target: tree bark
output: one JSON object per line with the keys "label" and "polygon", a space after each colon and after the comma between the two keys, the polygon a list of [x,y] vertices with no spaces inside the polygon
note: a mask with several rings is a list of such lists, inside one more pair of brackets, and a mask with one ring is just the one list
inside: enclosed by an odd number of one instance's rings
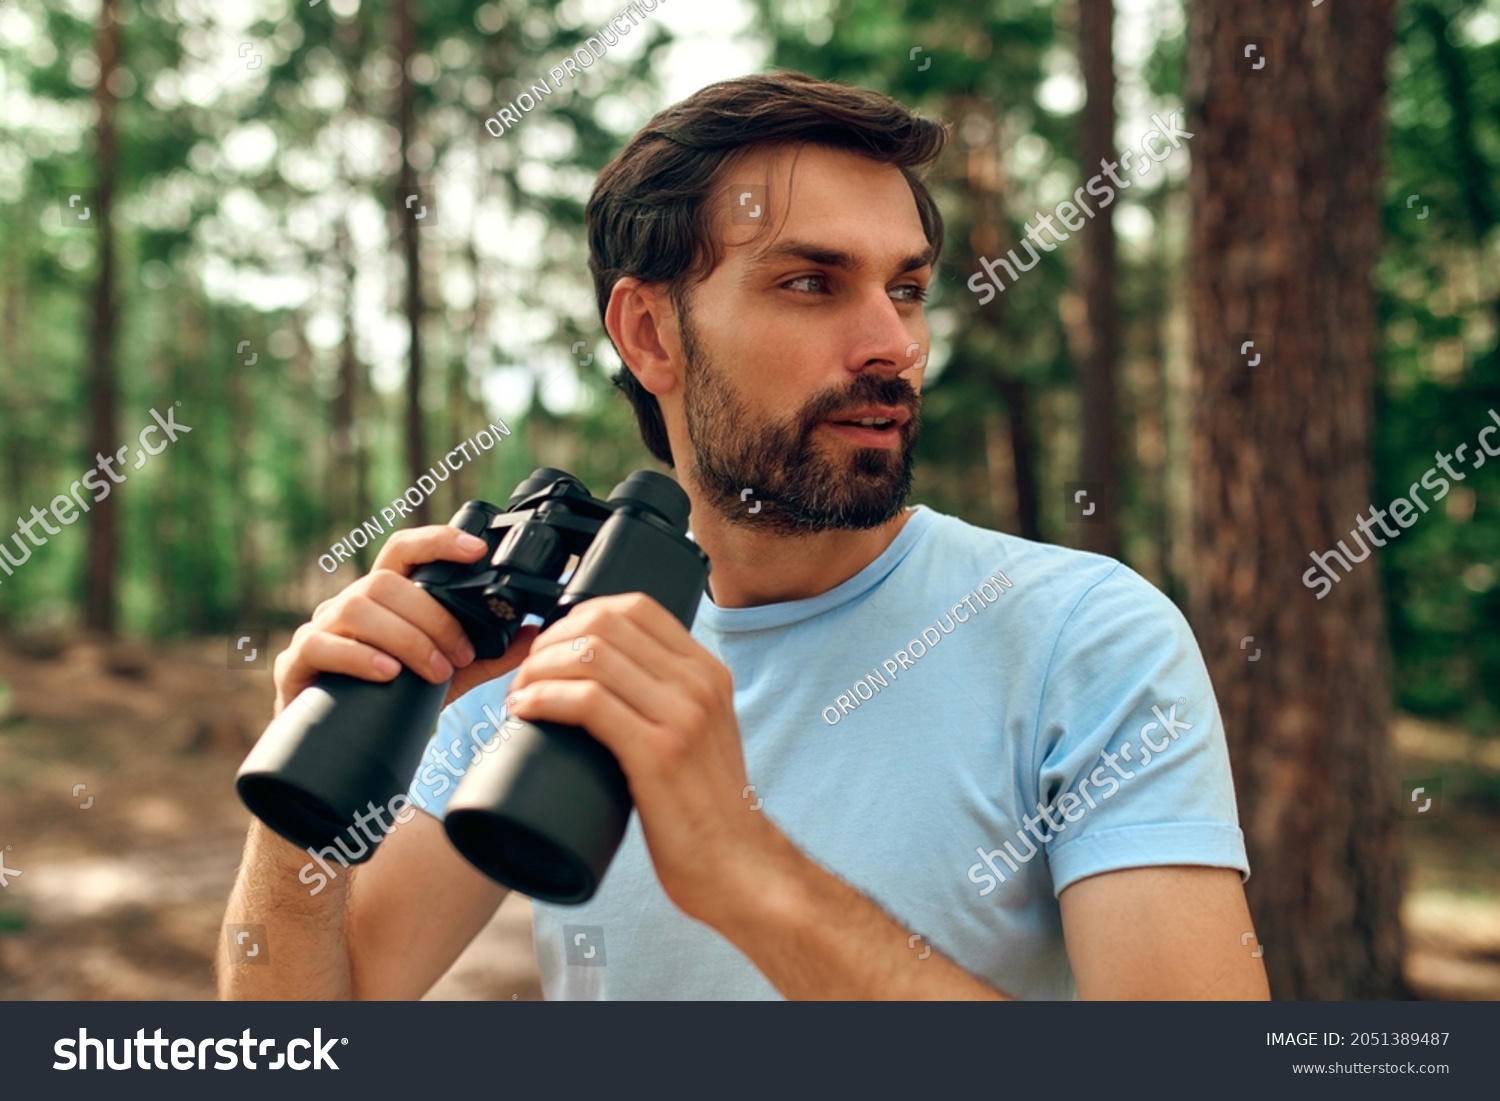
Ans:
{"label": "tree bark", "polygon": [[[998,138],[992,126],[986,125],[972,130],[977,137],[966,140],[961,171],[970,213],[969,255],[963,270],[975,270],[981,256],[1003,256],[1017,241],[1002,215],[1002,196],[1008,183],[999,153]],[[1024,379],[1006,374],[1004,367],[984,376],[1005,407],[1014,487],[1014,527],[1023,538],[1040,540],[1038,477],[1030,391]],[[1002,294],[985,307],[974,307],[974,322],[1000,334],[1006,301]],[[947,117],[984,116],[989,104],[961,97],[952,101]],[[949,379],[958,376],[963,360],[949,367]]]}
{"label": "tree bark", "polygon": [[[424,377],[421,339],[422,299],[418,224],[407,209],[399,209],[406,270],[405,307],[409,327],[410,343],[405,424],[407,466],[412,485],[427,470],[424,457],[427,451],[422,396]],[[415,192],[415,174],[410,159],[410,147],[413,135],[415,107],[415,87],[410,74],[410,62],[416,52],[416,31],[412,10],[413,0],[395,0],[396,43],[400,72],[397,113],[397,125],[400,138],[400,160],[398,194],[405,196]],[[430,523],[428,501],[425,495],[420,503],[412,509],[412,525],[418,526]]]}
{"label": "tree bark", "polygon": [[[117,17],[118,0],[102,0],[95,41],[99,70],[94,96],[97,111],[95,157],[97,175],[94,199],[99,262],[93,293],[92,341],[90,374],[90,437],[95,453],[111,457],[117,445],[118,381],[115,355],[116,307],[114,296],[114,243],[111,214],[117,172],[116,99],[108,84],[120,60],[121,30]],[[113,493],[94,504],[89,536],[85,619],[86,627],[112,637],[116,629],[117,572],[119,552],[119,494]]]}
{"label": "tree bark", "polygon": [[[1120,443],[1117,385],[1118,317],[1116,298],[1116,247],[1112,205],[1095,210],[1092,224],[1086,225],[1078,277],[1086,314],[1085,325],[1079,326],[1082,436],[1081,480],[1103,483],[1104,511],[1100,522],[1079,525],[1084,548],[1119,559],[1122,554],[1120,515],[1124,502],[1123,456]],[[1112,159],[1116,115],[1114,101],[1116,85],[1112,54],[1113,0],[1078,0],[1080,57],[1087,91],[1080,146],[1085,178],[1101,163]]]}
{"label": "tree bark", "polygon": [[1138,508],[1151,534],[1153,581],[1175,603],[1182,605],[1186,602],[1174,552],[1174,512],[1168,472],[1181,457],[1177,454],[1183,434],[1168,370],[1168,333],[1174,324],[1175,271],[1169,249],[1163,244],[1170,215],[1165,187],[1146,195],[1144,202],[1158,229],[1158,239],[1142,272],[1140,308],[1138,316],[1142,318],[1140,372],[1133,415]]}
{"label": "tree bark", "polygon": [[[339,388],[332,405],[332,429],[328,462],[329,499],[336,538],[341,536],[352,526],[359,526],[369,515],[365,482],[366,447],[359,414],[362,406],[362,370],[357,353],[357,322],[355,292],[357,272],[346,222],[341,219],[336,230],[335,249],[342,265],[343,283],[342,317],[343,333],[339,351]],[[369,547],[355,548],[355,559],[362,572],[373,558]]]}
{"label": "tree bark", "polygon": [[[485,412],[469,397],[470,354],[475,344],[488,349],[492,343],[489,333],[494,307],[485,270],[479,255],[475,228],[471,223],[465,237],[464,256],[474,282],[474,300],[466,334],[454,343],[463,353],[453,357],[448,389],[447,440],[457,441],[468,437],[466,427]],[[476,497],[483,499],[488,487],[481,486],[471,464],[465,463],[449,479],[449,513],[455,512],[462,503]],[[476,209],[484,204],[490,189],[490,173],[481,161],[476,163],[475,197]]]}
{"label": "tree bark", "polygon": [[[22,364],[29,363],[29,347],[22,345],[23,335],[30,337],[30,329],[22,330],[21,317],[31,317],[33,310],[23,257],[31,255],[30,241],[18,232],[12,239],[16,245],[4,253],[0,301],[0,451],[4,454],[5,475],[4,500],[0,515],[9,515],[13,506],[18,516],[27,510],[24,472],[31,452],[28,428],[22,416],[27,403]],[[17,604],[15,585],[7,589],[0,583],[0,625],[8,623]]]}
{"label": "tree bark", "polygon": [[1392,0],[1311,6],[1243,0],[1191,0],[1188,87],[1192,159],[1191,293],[1194,322],[1195,565],[1190,581],[1192,616],[1224,716],[1252,869],[1247,888],[1274,996],[1286,999],[1365,999],[1405,997],[1399,912],[1404,876],[1398,833],[1398,777],[1388,738],[1387,643],[1376,563],[1356,564],[1323,601],[1301,580],[1311,554],[1334,547],[1372,502],[1371,444],[1376,323],[1372,274],[1378,251],[1386,58],[1392,38]]}
{"label": "tree bark", "polygon": [[[224,391],[230,422],[228,435],[229,457],[228,485],[237,503],[251,500],[250,475],[254,441],[258,422],[253,395],[251,372],[243,366],[243,357],[235,357],[225,374]],[[261,590],[259,541],[262,537],[256,524],[246,524],[235,541],[232,554],[236,578],[234,604],[235,627],[255,625],[263,613],[264,595]],[[197,300],[194,310],[202,320],[200,326],[213,334],[208,345],[215,348],[227,347],[231,334],[236,348],[242,338],[237,333],[225,334],[223,326],[214,324],[214,315],[207,303]]]}
{"label": "tree bark", "polygon": [[1015,476],[1016,506],[1019,534],[1025,539],[1040,540],[1038,472],[1035,459],[1037,447],[1031,396],[1026,382],[1021,378],[1001,377],[997,383],[1007,414]]}

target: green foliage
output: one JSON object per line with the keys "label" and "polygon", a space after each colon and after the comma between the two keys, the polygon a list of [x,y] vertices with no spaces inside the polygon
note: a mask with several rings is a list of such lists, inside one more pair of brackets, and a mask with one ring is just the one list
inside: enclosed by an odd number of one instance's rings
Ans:
{"label": "green foliage", "polygon": [[[393,16],[385,4],[298,6],[267,0],[223,24],[203,6],[164,0],[122,0],[123,73],[118,77],[114,282],[118,303],[119,441],[132,440],[154,408],[181,401],[180,420],[195,430],[120,486],[122,621],[128,630],[161,634],[221,631],[240,621],[302,617],[320,553],[411,485],[404,447],[400,301],[394,131],[397,90]],[[483,118],[581,45],[599,24],[568,25],[550,3],[417,3],[414,158],[420,187],[440,196],[439,230],[421,235],[428,391],[423,396],[430,463],[495,418],[486,393],[499,369],[532,374],[537,388],[579,368],[563,350],[577,338],[600,344],[581,237],[587,187],[622,139],[595,116],[604,95],[635,104],[656,98],[654,69],[671,36],[649,23],[633,30],[634,60],[614,51],[499,141],[483,129]],[[26,9],[29,35],[0,39],[0,85],[23,93],[27,108],[1,120],[0,195],[17,216],[0,220],[0,505],[8,515],[43,506],[95,463],[89,425],[92,297],[98,276],[98,234],[60,225],[58,194],[94,185],[95,25],[68,8]],[[85,523],[47,544],[0,591],[0,618],[22,628],[76,621],[84,599]],[[441,520],[468,496],[502,498],[537,462],[515,417],[513,437],[440,487],[432,511]],[[624,472],[602,458],[641,463],[630,425],[586,411],[554,430],[594,441],[590,474],[605,490]],[[335,438],[344,354],[354,360],[356,441]],[[493,231],[541,226],[533,260]]]}
{"label": "green foliage", "polygon": [[1395,662],[1394,685],[1398,705],[1420,713],[1464,719],[1476,731],[1500,725],[1500,520],[1500,464],[1471,470],[1478,434],[1500,410],[1500,283],[1495,279],[1500,195],[1500,39],[1481,46],[1470,42],[1465,27],[1482,5],[1420,0],[1401,9],[1390,103],[1389,170],[1384,221],[1386,241],[1377,279],[1382,327],[1382,381],[1377,394],[1376,505],[1406,493],[1435,463],[1438,451],[1451,456],[1459,444],[1468,444],[1467,462],[1453,463],[1464,479],[1427,513],[1380,553]]}
{"label": "green foliage", "polygon": [[[124,624],[151,634],[221,631],[250,615],[265,623],[304,616],[320,553],[408,486],[394,123],[398,83],[390,6],[261,0],[235,22],[180,0],[122,0],[125,69],[118,93],[116,284],[119,303],[119,441],[132,440],[152,409],[178,400],[191,433],[120,487]],[[628,470],[653,465],[605,375],[606,351],[585,266],[582,209],[595,174],[664,98],[658,78],[671,37],[651,20],[633,32],[631,61],[616,50],[496,140],[482,120],[579,47],[598,24],[569,25],[573,8],[527,0],[436,0],[415,5],[420,63],[414,66],[418,185],[439,195],[439,228],[422,236],[428,389],[422,401],[431,462],[492,419],[497,379],[529,377],[549,401],[573,382],[588,396],[573,413],[555,414],[536,396],[498,449],[435,496],[439,519],[467,496],[500,498],[537,463],[567,466],[602,495]],[[956,8],[928,0],[756,0],[757,30],[775,65],[881,90],[953,125],[953,143],[933,182],[947,219],[948,245],[929,311],[937,341],[927,381],[917,497],[990,526],[1004,521],[1006,394],[1028,394],[1036,435],[1044,537],[1070,539],[1057,501],[1078,453],[1077,374],[1065,318],[1080,251],[1060,249],[984,309],[964,286],[994,226],[1016,238],[1027,221],[1093,173],[1078,156],[1079,109],[1046,107],[1045,85],[1076,69],[1076,7],[1012,0]],[[1381,328],[1375,504],[1391,500],[1500,410],[1500,230],[1500,43],[1474,37],[1493,1],[1410,0],[1402,7],[1391,88],[1384,250],[1377,275]],[[33,23],[29,40],[0,39],[0,87],[23,106],[0,121],[0,516],[43,506],[94,463],[88,428],[91,297],[98,267],[98,235],[60,226],[59,194],[94,185],[94,26],[66,4],[0,12]],[[1493,729],[1500,717],[1500,465],[1478,470],[1381,554],[1399,705]],[[1183,280],[1182,183],[1165,173],[1120,201],[1148,231],[1121,235],[1119,279],[1125,439],[1159,431],[1165,351]],[[0,585],[0,616],[19,628],[75,619],[83,601],[86,536],[80,524]],[[1188,476],[1181,440],[1156,440],[1161,470],[1135,472],[1124,514],[1127,558],[1172,592],[1166,483]],[[1130,69],[1134,97],[1174,105],[1185,95],[1181,12]],[[988,157],[997,189],[988,207],[966,189],[972,156]],[[355,439],[337,438],[346,356],[353,365]],[[244,41],[264,60],[254,71],[236,49]],[[580,340],[596,356],[588,368],[569,350]]]}

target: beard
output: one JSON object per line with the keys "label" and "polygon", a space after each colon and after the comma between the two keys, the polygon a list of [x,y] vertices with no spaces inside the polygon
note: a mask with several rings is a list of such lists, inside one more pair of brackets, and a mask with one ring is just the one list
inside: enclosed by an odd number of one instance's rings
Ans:
{"label": "beard", "polygon": [[[695,454],[691,475],[709,503],[725,520],[783,534],[804,534],[833,529],[868,530],[890,521],[900,513],[911,488],[914,446],[920,429],[920,398],[911,384],[896,376],[862,373],[846,388],[819,392],[799,412],[781,421],[770,420],[745,404],[723,373],[703,353],[684,305],[679,316],[685,361],[684,406],[687,430]],[[893,405],[909,410],[912,419],[896,430],[902,438],[897,448],[851,447],[813,439],[819,425],[832,415],[866,405]],[[745,489],[753,491],[753,503],[746,499]]]}

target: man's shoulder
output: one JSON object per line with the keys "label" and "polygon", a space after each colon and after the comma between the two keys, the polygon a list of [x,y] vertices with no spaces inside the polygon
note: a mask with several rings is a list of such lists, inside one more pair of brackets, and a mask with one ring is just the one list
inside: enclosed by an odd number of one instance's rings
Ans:
{"label": "man's shoulder", "polygon": [[1117,610],[1133,605],[1153,611],[1176,607],[1154,585],[1124,563],[1105,555],[1034,540],[976,525],[956,516],[928,508],[932,515],[928,534],[915,549],[919,557],[913,564],[926,574],[951,577],[954,582],[972,587],[997,575],[1013,587],[1007,590],[1007,599],[1048,610],[1048,619],[1059,613],[1065,617],[1080,607],[1109,606]]}

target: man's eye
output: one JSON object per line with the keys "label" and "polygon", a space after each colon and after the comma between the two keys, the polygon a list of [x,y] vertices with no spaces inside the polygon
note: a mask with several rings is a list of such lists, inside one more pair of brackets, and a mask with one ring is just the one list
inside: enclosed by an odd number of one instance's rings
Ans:
{"label": "man's eye", "polygon": [[919,284],[909,284],[893,289],[893,295],[905,295],[901,300],[909,302],[924,302],[927,296],[927,288]]}
{"label": "man's eye", "polygon": [[808,275],[791,279],[782,285],[784,287],[796,290],[807,290],[812,293],[817,293],[819,288],[798,286],[800,284],[817,283],[821,289],[826,290],[827,278],[821,275]]}

